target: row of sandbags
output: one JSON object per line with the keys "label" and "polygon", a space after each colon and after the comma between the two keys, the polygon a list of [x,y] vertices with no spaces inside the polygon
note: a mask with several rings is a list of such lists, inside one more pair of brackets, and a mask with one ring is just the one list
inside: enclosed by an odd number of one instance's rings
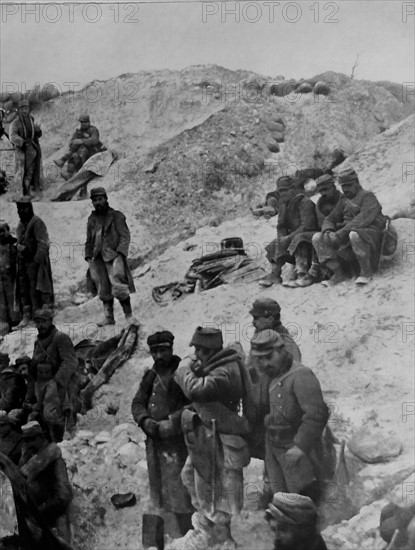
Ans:
{"label": "row of sandbags", "polygon": [[23,99],[27,99],[29,102],[32,110],[36,110],[36,107],[49,100],[59,96],[60,92],[56,86],[52,84],[47,84],[41,88],[38,84],[33,90],[29,90],[25,92],[17,91],[10,92],[6,91],[0,92],[0,108],[4,110],[5,114],[3,119],[5,123],[10,123],[15,118],[19,102]]}
{"label": "row of sandbags", "polygon": [[330,93],[331,89],[329,84],[323,81],[314,82],[310,82],[306,81],[299,82],[295,80],[290,80],[286,81],[282,81],[276,84],[271,85],[270,90],[270,94],[281,97],[285,96],[293,92],[304,94],[310,93],[312,92],[317,95],[322,95],[326,96]]}
{"label": "row of sandbags", "polygon": [[280,150],[280,143],[284,142],[285,136],[285,124],[282,118],[278,117],[274,117],[266,123],[266,127],[269,133],[269,138],[267,141],[267,147],[270,152],[274,153],[278,153]]}

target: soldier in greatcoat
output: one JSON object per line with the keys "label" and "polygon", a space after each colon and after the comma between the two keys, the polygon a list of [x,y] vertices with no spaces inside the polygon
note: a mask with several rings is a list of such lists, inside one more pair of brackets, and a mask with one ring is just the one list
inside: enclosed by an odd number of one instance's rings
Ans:
{"label": "soldier in greatcoat", "polygon": [[127,259],[130,242],[130,232],[123,213],[110,207],[108,203],[108,197],[103,187],[91,189],[90,196],[94,209],[88,219],[87,226],[87,235],[85,247],[85,257],[89,265],[89,276],[104,307],[104,318],[97,326],[114,325],[114,298],[118,299],[122,307],[127,322],[131,324],[137,324],[137,320],[133,316],[130,297],[130,293],[135,291],[134,281],[127,263]]}
{"label": "soldier in greatcoat", "polygon": [[329,268],[332,275],[327,284],[334,285],[345,281],[352,272],[358,273],[357,284],[367,284],[378,267],[382,243],[383,233],[386,223],[385,217],[382,213],[382,208],[374,193],[366,190],[361,187],[357,174],[351,167],[346,167],[339,175],[339,184],[341,185],[345,200],[340,202],[336,206],[323,222],[321,232],[314,237],[313,244],[318,254],[319,262]]}
{"label": "soldier in greatcoat", "polygon": [[189,456],[182,472],[182,479],[192,498],[192,503],[197,511],[192,517],[193,528],[184,538],[175,540],[171,548],[175,550],[205,549],[216,544],[228,544],[227,548],[235,547],[230,531],[231,515],[240,513],[243,503],[243,468],[249,464],[250,458],[248,446],[242,436],[250,430],[246,418],[238,413],[240,402],[244,394],[241,370],[241,356],[235,348],[223,348],[223,340],[221,331],[213,328],[197,327],[190,344],[195,347],[195,355],[185,359],[176,371],[175,379],[188,399],[192,401],[193,410],[185,410],[182,414],[182,425]]}
{"label": "soldier in greatcoat", "polygon": [[271,273],[259,281],[260,286],[268,287],[282,282],[281,274],[283,265],[287,262],[295,265],[294,274],[296,278],[305,275],[309,268],[311,262],[312,248],[311,243],[299,237],[301,233],[317,230],[317,222],[314,203],[300,190],[296,187],[293,179],[287,175],[277,179],[277,189],[279,196],[278,210],[277,237],[266,247],[268,259],[271,265]]}
{"label": "soldier in greatcoat", "polygon": [[320,499],[323,481],[333,472],[324,471],[329,467],[326,458],[323,454],[325,449],[322,435],[329,417],[329,410],[323,399],[320,384],[312,370],[293,360],[292,354],[286,350],[284,341],[278,333],[270,330],[266,330],[256,333],[251,340],[251,355],[257,358],[259,367],[270,380],[268,391],[269,399],[269,412],[263,417],[266,431],[265,442],[265,460],[271,488],[274,493],[278,491],[303,494],[316,500]]}
{"label": "soldier in greatcoat", "polygon": [[17,241],[10,233],[10,226],[4,221],[0,220],[0,337],[8,333],[14,325],[18,324],[20,312],[15,300],[16,293],[17,253],[16,245]]}
{"label": "soldier in greatcoat", "polygon": [[191,515],[194,510],[191,504],[189,495],[182,482],[180,475],[188,454],[181,428],[181,416],[183,409],[189,402],[178,385],[174,380],[174,375],[180,362],[180,357],[173,354],[173,346],[174,336],[170,331],[161,331],[149,336],[147,340],[154,363],[153,367],[145,372],[137,392],[132,403],[132,410],[133,418],[146,435],[146,452],[150,486],[150,496],[154,507],[175,514],[180,532],[183,536],[191,527]]}
{"label": "soldier in greatcoat", "polygon": [[34,311],[43,307],[49,307],[53,305],[54,298],[52,274],[49,253],[49,238],[47,228],[43,220],[38,216],[34,214],[33,206],[29,197],[23,197],[15,202],[20,220],[17,229],[17,248],[19,285],[18,286],[18,297],[22,304],[23,318],[18,327],[25,328],[31,321]]}
{"label": "soldier in greatcoat", "polygon": [[11,122],[9,133],[9,138],[15,147],[15,182],[18,186],[22,186],[23,195],[30,195],[30,191],[40,191],[43,181],[43,174],[41,152],[39,142],[39,138],[42,134],[40,127],[35,123],[33,118],[30,114],[30,105],[28,100],[24,99],[19,102],[18,109],[18,116]]}

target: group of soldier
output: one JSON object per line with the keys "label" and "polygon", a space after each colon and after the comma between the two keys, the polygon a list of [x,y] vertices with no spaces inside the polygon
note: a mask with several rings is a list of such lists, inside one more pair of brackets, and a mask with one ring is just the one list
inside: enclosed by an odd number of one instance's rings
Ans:
{"label": "group of soldier", "polygon": [[[34,195],[42,189],[43,177],[42,154],[39,139],[42,135],[42,131],[39,125],[35,123],[34,119],[30,112],[30,102],[26,99],[22,99],[18,105],[18,111],[10,126],[8,138],[14,146],[15,152],[15,175],[14,180],[17,187],[21,186],[23,195],[28,196]],[[53,161],[61,170],[61,174],[64,179],[70,179],[78,172],[86,161],[95,154],[107,150],[101,142],[98,129],[92,125],[88,114],[81,114],[79,117],[80,127],[76,129],[70,139],[68,148],[61,158]]]}
{"label": "group of soldier", "polygon": [[[263,486],[259,500],[266,504],[266,516],[274,535],[274,550],[322,550],[327,548],[317,528],[317,508],[335,469],[336,455],[328,422],[329,414],[318,379],[311,369],[302,365],[300,349],[281,322],[281,308],[274,299],[264,297],[255,301],[250,312],[255,330],[247,358],[240,344],[225,345],[219,329],[197,327],[189,344],[195,351],[182,360],[173,352],[174,334],[167,329],[150,335],[147,341],[154,365],[145,372],[132,403],[132,416],[145,435],[151,501],[155,508],[173,516],[177,538],[170,543],[170,550],[201,550],[217,544],[235,547],[230,528],[232,516],[242,511],[244,493],[243,470],[254,456],[264,461]],[[54,297],[47,226],[34,212],[29,194],[40,152],[35,145],[39,132],[22,101],[12,135],[21,135],[15,144],[29,152],[32,164],[25,161],[23,184],[26,195],[16,202],[20,220],[15,239],[8,224],[0,221],[0,259],[1,327],[3,335],[13,328],[22,328],[35,324],[38,332],[32,356],[19,357],[11,367],[8,355],[0,354],[0,451],[18,465],[27,482],[29,493],[57,537],[70,543],[71,533],[67,515],[72,493],[58,443],[75,429],[80,406],[79,365],[71,339],[53,325]],[[295,265],[289,286],[304,287],[323,280],[332,286],[355,274],[359,284],[367,284],[378,265],[385,219],[375,195],[361,188],[357,175],[351,167],[339,173],[340,193],[329,173],[316,180],[320,196],[316,206],[287,175],[277,181],[279,217],[277,238],[266,249],[273,272],[262,281],[262,287],[282,282],[282,267],[287,262]],[[99,326],[114,324],[114,297],[119,301],[128,324],[139,324],[133,315],[130,298],[135,286],[127,263],[130,235],[124,214],[110,207],[105,189],[99,186],[89,192],[94,210],[88,219],[85,252],[88,288],[103,301],[104,317]],[[76,171],[86,159],[88,146],[97,146],[95,133],[85,116],[81,119],[81,132],[91,132],[91,137],[74,137],[72,150],[56,163],[72,162]],[[27,527],[33,537],[42,537],[28,520]]]}
{"label": "group of soldier", "polygon": [[316,204],[306,196],[303,189],[299,189],[294,178],[286,175],[277,180],[278,210],[277,238],[266,247],[268,259],[271,265],[271,273],[260,281],[260,286],[269,287],[282,282],[282,268],[285,263],[293,264],[294,268],[289,278],[282,284],[292,287],[306,287],[319,282],[327,286],[332,286],[340,283],[355,275],[357,285],[366,285],[378,268],[386,219],[382,212],[382,208],[374,193],[361,188],[358,175],[350,165],[340,170],[338,180],[342,193],[336,188],[334,177],[330,174],[324,174],[316,180],[317,190],[320,196]]}

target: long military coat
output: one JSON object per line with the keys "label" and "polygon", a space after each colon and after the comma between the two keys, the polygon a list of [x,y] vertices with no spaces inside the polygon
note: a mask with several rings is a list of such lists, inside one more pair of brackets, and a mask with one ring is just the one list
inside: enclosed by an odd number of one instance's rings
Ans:
{"label": "long military coat", "polygon": [[27,139],[31,139],[34,148],[37,154],[35,160],[35,170],[32,181],[34,190],[41,190],[43,182],[43,172],[41,151],[38,139],[43,134],[38,125],[35,124],[33,117],[29,115],[27,119],[30,123],[30,128],[26,128],[21,116],[17,116],[10,125],[9,136],[10,141],[15,145],[15,185],[22,186],[25,173],[25,162],[26,152],[23,147]]}
{"label": "long military coat", "polygon": [[187,457],[187,450],[181,430],[180,419],[184,406],[190,404],[173,377],[180,361],[179,356],[173,356],[170,362],[168,371],[159,376],[155,366],[145,373],[132,403],[132,416],[141,428],[146,419],[151,418],[157,421],[170,420],[172,428],[170,436],[164,439],[160,437],[154,438],[146,437],[146,451],[151,498],[156,507],[160,507],[167,511],[178,513],[191,513],[193,510],[190,503],[190,498],[182,483],[180,475]]}

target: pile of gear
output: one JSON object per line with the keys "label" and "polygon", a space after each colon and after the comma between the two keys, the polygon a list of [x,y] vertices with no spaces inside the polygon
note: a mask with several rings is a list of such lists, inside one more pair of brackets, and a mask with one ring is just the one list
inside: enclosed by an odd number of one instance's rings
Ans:
{"label": "pile of gear", "polygon": [[225,283],[232,282],[239,280],[250,281],[259,279],[265,271],[248,257],[244,248],[243,239],[236,237],[223,239],[220,244],[220,250],[210,254],[206,254],[194,260],[187,272],[183,281],[178,281],[159,286],[153,288],[152,293],[153,298],[157,303],[164,305],[179,298],[183,295],[214,288]]}

